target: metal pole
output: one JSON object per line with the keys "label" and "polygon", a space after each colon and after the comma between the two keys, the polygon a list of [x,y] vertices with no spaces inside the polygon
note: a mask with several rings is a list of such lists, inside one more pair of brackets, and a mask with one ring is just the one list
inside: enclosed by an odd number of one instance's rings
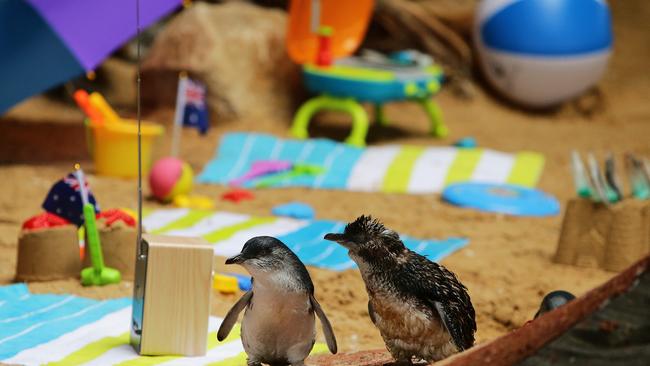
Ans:
{"label": "metal pole", "polygon": [[137,40],[137,101],[137,120],[138,130],[137,134],[138,144],[138,193],[138,217],[137,240],[137,255],[140,256],[143,251],[141,246],[142,238],[142,168],[141,145],[141,97],[140,93],[141,87],[141,69],[140,41],[141,43],[140,34],[140,5],[139,0],[136,0],[136,24],[137,30],[136,34]]}

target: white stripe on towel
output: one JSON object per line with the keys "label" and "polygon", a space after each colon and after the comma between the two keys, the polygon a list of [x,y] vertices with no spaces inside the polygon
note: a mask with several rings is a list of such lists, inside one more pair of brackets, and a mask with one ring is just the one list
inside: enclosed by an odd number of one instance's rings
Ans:
{"label": "white stripe on towel", "polygon": [[39,314],[61,306],[75,298],[72,296],[68,296],[61,300],[55,303],[49,305],[43,308],[36,310],[11,318],[7,318],[0,320],[0,323],[6,323],[27,318],[31,317],[31,316]]}
{"label": "white stripe on towel", "polygon": [[239,253],[245,242],[256,236],[272,236],[277,237],[296,231],[310,223],[306,220],[299,220],[287,218],[280,218],[267,224],[260,225],[247,229],[238,232],[226,240],[216,242],[214,248],[215,255],[227,256],[231,256]]}
{"label": "white stripe on towel", "polygon": [[207,234],[225,227],[231,226],[250,219],[250,215],[225,212],[218,212],[201,220],[191,227],[173,230],[165,233],[165,235],[185,236],[192,237],[198,237]]}
{"label": "white stripe on towel", "polygon": [[[130,345],[126,344],[111,349],[100,356],[87,363],[83,364],[85,366],[94,366],[113,365],[122,362],[138,358],[139,356]],[[222,322],[222,318],[209,317],[208,331],[211,332],[215,331]],[[181,360],[187,365],[194,364],[194,358],[178,358]]]}
{"label": "white stripe on towel", "polygon": [[225,360],[236,356],[245,351],[244,350],[243,345],[240,338],[229,342],[220,344],[207,352],[205,356],[189,358],[181,358],[162,363],[159,365],[172,366],[202,365],[206,365],[213,362]]}
{"label": "white stripe on towel", "polygon": [[381,190],[386,173],[390,165],[401,149],[401,146],[396,145],[392,146],[370,147],[365,150],[354,166],[347,183],[347,188],[351,190],[370,191],[377,191]]}
{"label": "white stripe on towel", "polygon": [[143,218],[143,226],[148,232],[154,231],[163,227],[187,215],[190,210],[186,208],[179,208],[175,209],[157,210]]}
{"label": "white stripe on towel", "polygon": [[2,361],[11,364],[43,364],[60,360],[72,352],[77,350],[88,344],[96,341],[105,337],[117,336],[129,330],[131,318],[131,306],[123,309],[113,312],[94,322],[80,327],[53,340],[25,350],[15,355],[12,358]]}
{"label": "white stripe on towel", "polygon": [[229,181],[241,175],[241,171],[245,164],[252,149],[254,140],[255,140],[255,135],[248,134],[245,139],[241,154],[239,155],[238,159],[226,176],[228,178],[225,180]]}
{"label": "white stripe on towel", "polygon": [[486,149],[483,152],[472,174],[471,181],[493,183],[502,183],[506,181],[510,174],[515,160],[514,155]]}
{"label": "white stripe on towel", "polygon": [[314,187],[318,188],[321,186],[324,180],[330,172],[334,162],[342,152],[343,153],[344,149],[342,145],[338,145],[329,155],[325,160],[323,166],[325,172],[319,175],[314,182]]}
{"label": "white stripe on towel", "polygon": [[415,162],[410,178],[408,191],[415,193],[429,193],[441,191],[444,187],[447,174],[457,154],[457,148],[449,147],[439,147],[435,148],[429,148],[425,150]]}

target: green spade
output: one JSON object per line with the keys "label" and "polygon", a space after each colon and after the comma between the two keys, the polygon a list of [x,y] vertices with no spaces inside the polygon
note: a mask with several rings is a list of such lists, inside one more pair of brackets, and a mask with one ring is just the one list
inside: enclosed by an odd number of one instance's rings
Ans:
{"label": "green spade", "polygon": [[263,188],[272,186],[284,180],[303,175],[319,175],[325,172],[327,170],[323,167],[318,165],[306,164],[295,164],[291,170],[272,175],[268,177],[259,180],[253,185],[258,188]]}
{"label": "green spade", "polygon": [[118,283],[121,281],[121,275],[118,270],[104,266],[103,258],[100,240],[95,219],[95,206],[88,201],[88,194],[85,187],[84,174],[77,163],[75,166],[75,174],[79,183],[83,206],[83,210],[87,252],[90,256],[92,267],[85,268],[81,272],[81,284],[84,286],[100,286]]}

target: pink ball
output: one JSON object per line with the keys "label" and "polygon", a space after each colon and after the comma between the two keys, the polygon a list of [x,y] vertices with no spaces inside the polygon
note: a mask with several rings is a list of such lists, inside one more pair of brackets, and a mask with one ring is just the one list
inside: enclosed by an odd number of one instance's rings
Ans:
{"label": "pink ball", "polygon": [[[179,191],[177,184],[182,183],[182,191],[188,190],[191,186],[185,189],[185,181],[189,180],[191,183],[191,170],[188,164],[177,158],[171,157],[168,157],[157,160],[151,169],[149,176],[149,183],[152,195],[162,201],[168,201],[172,199],[172,193],[178,194],[182,192],[173,192],[176,186],[176,191]],[[189,172],[189,178],[187,176]]]}

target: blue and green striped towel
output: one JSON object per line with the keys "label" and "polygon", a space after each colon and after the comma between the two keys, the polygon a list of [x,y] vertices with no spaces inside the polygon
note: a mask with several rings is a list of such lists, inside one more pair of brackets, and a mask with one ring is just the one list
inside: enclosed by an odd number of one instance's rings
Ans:
{"label": "blue and green striped towel", "polygon": [[[38,294],[31,294],[25,284],[0,286],[0,362],[9,364],[63,366],[95,366],[118,365],[122,366],[183,365],[237,366],[245,364],[245,355],[240,338],[240,329],[238,324],[224,342],[217,342],[216,332],[223,319],[211,316],[209,320],[208,351],[205,356],[189,358],[174,356],[159,356],[155,357],[139,356],[129,344],[129,329],[131,318],[131,299],[127,298],[99,301],[70,295]],[[321,353],[327,351],[326,345],[317,342],[312,353]]]}
{"label": "blue and green striped towel", "polygon": [[[299,186],[316,188],[403,193],[434,193],[442,191],[449,184],[464,181],[473,181],[491,183],[507,183],[530,187],[536,186],[543,169],[544,157],[540,153],[524,152],[510,154],[488,149],[399,145],[390,145],[359,148],[325,139],[287,140],[264,134],[242,133],[229,133],[222,138],[216,157],[207,164],[197,180],[204,183],[226,184],[246,173],[254,162],[261,160],[283,160],[298,164],[318,165],[325,168],[325,173],[315,176],[290,177],[274,183],[275,187]],[[255,186],[256,180],[245,183],[247,187]]]}
{"label": "blue and green striped towel", "polygon": [[[215,255],[230,256],[239,253],[244,243],[249,239],[255,236],[265,235],[277,237],[291,248],[305,264],[339,271],[356,267],[347,254],[347,250],[337,244],[323,239],[324,235],[330,232],[342,232],[345,226],[343,222],[327,220],[306,220],[272,216],[266,217],[229,212],[192,210],[181,208],[177,209],[164,209],[146,213],[143,219],[143,225],[147,232],[181,236],[202,237],[214,245]],[[418,239],[405,235],[400,235],[406,246],[432,260],[439,260],[467,244],[467,238],[449,238],[442,240]]]}

